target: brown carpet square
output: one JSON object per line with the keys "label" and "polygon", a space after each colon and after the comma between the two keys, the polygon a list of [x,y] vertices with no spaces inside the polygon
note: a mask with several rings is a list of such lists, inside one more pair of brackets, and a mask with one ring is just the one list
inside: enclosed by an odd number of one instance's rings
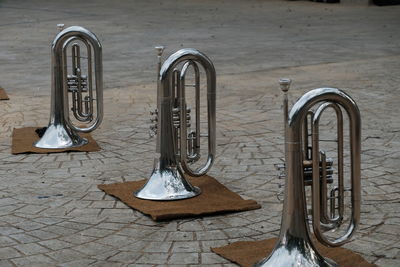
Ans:
{"label": "brown carpet square", "polygon": [[169,220],[180,218],[226,213],[227,212],[237,212],[257,209],[261,207],[255,200],[245,200],[239,195],[231,191],[212,177],[206,175],[199,177],[187,177],[188,181],[193,185],[198,187],[203,191],[200,195],[189,199],[169,201],[156,201],[139,199],[133,196],[133,192],[141,188],[147,180],[134,181],[121,183],[107,184],[98,185],[98,188],[104,191],[104,192],[117,198],[132,208],[150,216],[154,221]]}
{"label": "brown carpet square", "polygon": [[[277,238],[268,239],[259,241],[245,241],[235,242],[226,246],[215,248],[210,248],[213,252],[232,262],[236,263],[243,267],[250,267],[252,266],[266,257],[271,253],[277,241]],[[325,257],[332,259],[342,267],[372,267],[377,266],[374,264],[370,264],[358,254],[347,249],[339,247],[335,248],[329,248],[317,242],[315,242],[316,247],[321,254]]]}
{"label": "brown carpet square", "polygon": [[4,89],[4,87],[3,89],[0,85],[0,100],[9,100],[9,98],[7,94]]}
{"label": "brown carpet square", "polygon": [[80,133],[80,136],[87,138],[89,142],[86,145],[79,147],[60,149],[47,149],[37,148],[33,146],[33,143],[39,140],[39,135],[34,131],[41,128],[33,127],[27,127],[25,128],[13,129],[12,140],[12,154],[33,153],[41,154],[48,153],[71,152],[73,151],[88,152],[100,151],[101,149],[97,142],[92,138],[90,134],[84,133]]}

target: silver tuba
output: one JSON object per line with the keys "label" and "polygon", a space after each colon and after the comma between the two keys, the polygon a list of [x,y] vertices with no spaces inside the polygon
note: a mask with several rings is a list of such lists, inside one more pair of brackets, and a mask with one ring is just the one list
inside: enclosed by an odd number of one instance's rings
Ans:
{"label": "silver tuba", "polygon": [[[74,26],[63,29],[63,24],[58,24],[59,32],[55,38],[51,46],[52,56],[52,85],[51,100],[50,121],[48,126],[41,139],[33,144],[36,148],[57,149],[77,147],[88,143],[87,139],[80,137],[76,132],[91,132],[99,126],[103,117],[103,89],[102,66],[102,47],[97,37],[90,31],[82,27]],[[86,124],[85,126],[75,125],[70,118],[70,109],[78,124]],[[87,50],[84,57],[82,54],[81,47]],[[93,59],[94,61],[94,72],[93,69]],[[69,103],[71,100],[71,109]]]}
{"label": "silver tuba", "polygon": [[[359,110],[353,99],[343,91],[335,88],[323,88],[312,90],[302,96],[294,105],[288,114],[288,106],[287,93],[290,85],[290,79],[280,79],[281,88],[284,93],[284,101],[286,181],[285,185],[283,211],[279,238],[274,249],[270,255],[254,266],[339,266],[333,260],[323,257],[317,250],[312,240],[308,223],[307,206],[304,186],[311,185],[311,207],[313,233],[318,241],[327,246],[336,247],[348,242],[358,226],[360,217],[360,168],[361,122]],[[337,120],[338,169],[337,171],[338,187],[333,188],[328,197],[327,184],[332,182],[332,160],[327,160],[325,152],[319,150],[319,124],[322,113],[329,108],[333,109],[336,114]],[[351,187],[345,189],[343,179],[343,121],[342,110],[346,111],[349,123],[350,159]],[[349,223],[343,235],[337,238],[327,237],[324,231],[333,229],[337,230],[343,223],[344,194],[345,190],[351,193],[351,214],[349,218]],[[308,131],[308,119],[311,123],[311,135]],[[306,141],[310,135],[311,145]],[[316,111],[311,109],[316,106]]]}
{"label": "silver tuba", "polygon": [[[208,172],[214,161],[216,146],[216,76],[214,67],[211,61],[206,55],[195,49],[182,49],[173,54],[161,65],[161,57],[164,47],[156,47],[158,55],[157,109],[150,113],[155,116],[152,120],[155,124],[150,128],[157,136],[156,147],[157,157],[154,162],[154,166],[151,176],[144,186],[133,195],[139,198],[151,200],[174,200],[190,198],[200,194],[201,190],[187,182],[184,172],[191,176],[202,176]],[[208,134],[200,134],[200,65],[205,72],[207,89],[207,112]],[[191,165],[200,159],[200,140],[203,136],[208,137],[208,150],[207,159],[204,165],[193,169]],[[195,96],[195,116],[194,129],[191,129],[191,110],[187,107],[185,95],[188,87],[193,87]],[[194,76],[194,84],[186,84],[186,77],[190,68]]]}

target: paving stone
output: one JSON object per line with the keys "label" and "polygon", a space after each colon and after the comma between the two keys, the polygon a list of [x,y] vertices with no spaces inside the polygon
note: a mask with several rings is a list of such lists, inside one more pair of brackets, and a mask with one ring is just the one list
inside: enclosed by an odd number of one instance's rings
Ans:
{"label": "paving stone", "polygon": [[90,265],[92,266],[101,267],[105,267],[110,265],[111,263],[113,267],[116,266],[114,267],[126,266],[126,264],[122,263],[113,262],[107,261],[98,261]]}
{"label": "paving stone", "polygon": [[21,255],[18,251],[13,248],[9,247],[3,247],[5,248],[0,248],[0,259],[8,259],[15,258],[21,256]]}
{"label": "paving stone", "polygon": [[90,266],[97,261],[93,259],[78,259],[80,260],[76,260],[69,262],[61,264],[60,266],[67,267],[81,267]]}
{"label": "paving stone", "polygon": [[227,238],[226,234],[223,231],[219,230],[209,230],[211,231],[203,232],[196,232],[197,240],[210,240],[225,239]]}
{"label": "paving stone", "polygon": [[119,248],[119,250],[124,251],[130,251],[134,252],[141,251],[148,245],[148,242],[146,241],[137,241],[136,239],[136,241],[126,246]]}
{"label": "paving stone", "polygon": [[30,233],[28,234],[43,240],[51,239],[56,238],[61,236],[58,234],[48,232],[40,230],[36,230],[34,231],[27,232]]}
{"label": "paving stone", "polygon": [[29,256],[22,258],[16,258],[11,260],[15,265],[20,266],[51,266],[55,264],[55,261],[48,257],[44,255],[31,255],[33,256]]}
{"label": "paving stone", "polygon": [[63,263],[64,262],[69,262],[74,260],[78,260],[84,257],[85,254],[83,254],[77,251],[75,251],[71,249],[65,248],[67,249],[63,249],[53,252],[46,253],[45,255],[53,259],[57,262]]}
{"label": "paving stone", "polygon": [[147,242],[146,247],[142,250],[145,252],[159,252],[168,253],[172,245],[172,242],[164,241],[160,242]]}
{"label": "paving stone", "polygon": [[167,262],[169,255],[166,253],[146,253],[136,261],[137,263],[142,264],[165,264],[165,262]]}
{"label": "paving stone", "polygon": [[73,244],[78,245],[89,242],[96,240],[98,238],[87,236],[86,236],[78,234],[73,234],[75,235],[64,236],[60,238],[58,238],[62,241],[68,242]]}
{"label": "paving stone", "polygon": [[83,253],[90,256],[99,254],[110,251],[113,248],[110,246],[101,244],[96,242],[97,243],[93,242],[91,243],[85,244],[73,247],[73,250],[75,250],[81,253]]}
{"label": "paving stone", "polygon": [[201,264],[213,264],[224,263],[228,263],[228,261],[224,259],[221,260],[219,256],[213,253],[202,253],[201,256]]}
{"label": "paving stone", "polygon": [[39,242],[39,244],[48,248],[52,250],[57,250],[73,246],[73,244],[56,239],[52,239],[54,240],[48,240]]}
{"label": "paving stone", "polygon": [[5,236],[0,236],[0,247],[6,247],[11,246],[19,243],[17,243],[17,242],[10,238]]}
{"label": "paving stone", "polygon": [[109,236],[108,236],[98,240],[98,242],[103,244],[119,248],[130,244],[136,241],[136,239],[129,236],[121,235],[111,235]]}
{"label": "paving stone", "polygon": [[172,252],[199,252],[201,251],[200,247],[200,243],[197,241],[192,241],[188,242],[184,241],[185,242],[174,242],[172,249]]}
{"label": "paving stone", "polygon": [[22,244],[14,246],[14,248],[26,255],[30,255],[44,253],[49,251],[48,249],[38,244],[34,243],[29,243],[27,244]]}
{"label": "paving stone", "polygon": [[14,265],[8,260],[0,260],[0,266],[9,267],[13,267]]}
{"label": "paving stone", "polygon": [[393,267],[399,266],[400,262],[400,259],[387,259],[383,258],[378,260],[374,263],[377,264],[378,266]]}
{"label": "paving stone", "polygon": [[178,241],[186,241],[193,240],[194,236],[193,232],[170,232],[167,238],[165,239],[168,241],[173,241],[171,240]]}
{"label": "paving stone", "polygon": [[[166,240],[168,233],[162,232],[155,232],[145,237],[144,240],[151,241],[162,241]],[[181,240],[184,240],[190,238],[190,236],[193,238],[193,233],[188,234],[190,235],[185,235],[177,234],[175,235],[178,236],[179,236]],[[171,237],[172,237],[176,234],[173,233],[171,233]],[[170,238],[170,240],[173,240],[173,238]]]}
{"label": "paving stone", "polygon": [[23,234],[18,234],[10,235],[10,237],[16,240],[21,243],[27,243],[40,241],[40,239],[27,234],[21,233]]}
{"label": "paving stone", "polygon": [[177,264],[199,264],[199,254],[197,253],[182,253],[178,252],[173,254],[170,256],[169,261],[170,262]]}
{"label": "paving stone", "polygon": [[112,233],[114,231],[110,230],[102,229],[91,228],[80,232],[81,235],[84,235],[94,237],[104,237]]}
{"label": "paving stone", "polygon": [[0,233],[2,233],[4,235],[8,235],[12,234],[24,232],[22,231],[24,230],[13,227],[10,227],[4,226],[2,227],[0,227]]}

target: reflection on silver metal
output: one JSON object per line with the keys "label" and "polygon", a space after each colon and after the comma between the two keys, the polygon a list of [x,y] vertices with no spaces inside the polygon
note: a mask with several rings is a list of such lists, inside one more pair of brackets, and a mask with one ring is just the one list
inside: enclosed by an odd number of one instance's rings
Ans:
{"label": "reflection on silver metal", "polygon": [[[194,49],[182,49],[172,55],[161,65],[161,55],[164,47],[160,46],[156,48],[158,59],[157,107],[155,111],[151,112],[155,117],[150,120],[155,123],[150,127],[153,133],[157,135],[156,151],[159,157],[155,159],[153,172],[145,185],[134,194],[137,198],[152,200],[176,200],[194,197],[201,193],[200,189],[190,184],[185,178],[184,173],[193,176],[201,176],[207,173],[214,161],[216,146],[216,76],[214,67],[210,59],[204,54]],[[200,65],[205,72],[207,81],[208,139],[208,152],[206,164],[194,170],[189,166],[200,159],[200,137],[205,136],[200,134]],[[187,108],[185,95],[187,87],[193,87],[195,91],[195,130],[189,130],[191,122],[190,108]],[[190,67],[194,74],[194,84],[185,84],[185,78]]]}
{"label": "reflection on silver metal", "polygon": [[[43,136],[33,145],[38,148],[55,149],[76,147],[84,145],[88,142],[85,138],[81,138],[76,132],[91,132],[99,126],[103,117],[103,89],[102,66],[102,48],[100,42],[94,34],[83,27],[73,26],[65,29],[63,24],[56,25],[60,31],[55,38],[52,44],[52,84],[51,101],[50,122]],[[72,105],[71,110],[74,116],[79,122],[89,124],[84,128],[80,128],[72,123],[69,116],[69,100],[68,93],[71,93]],[[82,73],[83,66],[81,64],[81,44],[87,49],[87,75]],[[71,48],[71,72],[68,74],[68,66],[67,49]],[[92,57],[94,57],[94,78],[95,82],[93,85]],[[94,109],[94,101],[96,105],[96,112]],[[96,93],[93,92],[95,86]]]}
{"label": "reflection on silver metal", "polygon": [[[279,239],[272,253],[254,266],[338,266],[335,262],[322,256],[318,251],[311,240],[307,216],[305,197],[305,182],[304,163],[309,147],[304,144],[304,131],[302,130],[310,110],[314,105],[320,105],[312,116],[312,130],[311,139],[312,145],[310,163],[312,175],[312,218],[313,232],[319,242],[327,246],[336,247],[348,242],[358,226],[360,217],[360,157],[361,135],[361,119],[357,105],[349,95],[336,88],[321,88],[310,91],[302,96],[294,105],[285,119],[285,137],[286,173],[285,194]],[[339,205],[336,209],[340,210],[338,215],[327,213],[327,199],[326,184],[328,180],[327,167],[328,163],[324,152],[319,152],[319,132],[318,127],[321,114],[328,107],[333,108],[337,114],[338,132],[337,136],[339,149],[338,178]],[[342,116],[341,109],[345,110],[348,116],[350,124],[350,131],[349,135],[351,155],[351,188],[347,190],[351,193],[351,212],[350,221],[345,234],[334,240],[328,239],[322,232],[321,228],[336,229],[342,224],[344,200],[343,169],[343,151]],[[289,88],[284,88],[284,94]]]}

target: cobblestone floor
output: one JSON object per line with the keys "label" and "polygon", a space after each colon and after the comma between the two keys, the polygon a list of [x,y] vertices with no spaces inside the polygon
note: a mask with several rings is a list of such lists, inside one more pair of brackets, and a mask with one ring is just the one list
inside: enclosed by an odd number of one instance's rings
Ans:
{"label": "cobblestone floor", "polygon": [[[294,80],[290,95],[291,103],[309,89],[326,86],[338,87],[345,90],[356,100],[362,115],[362,210],[361,225],[353,241],[345,246],[380,266],[400,266],[399,166],[400,150],[399,90],[400,76],[400,49],[399,20],[394,19],[400,11],[398,7],[378,8],[348,7],[299,2],[234,1],[227,8],[222,1],[215,1],[178,3],[207,14],[207,34],[214,24],[238,16],[239,24],[254,30],[238,36],[243,39],[243,43],[216,41],[207,41],[209,37],[195,37],[202,32],[194,30],[202,15],[196,14],[193,26],[185,12],[182,16],[181,33],[172,33],[165,42],[176,44],[184,40],[202,50],[204,41],[205,51],[214,62],[218,71],[217,130],[217,158],[210,174],[243,197],[255,199],[263,205],[259,210],[233,214],[156,223],[97,189],[97,184],[146,179],[152,168],[155,140],[148,137],[149,110],[155,106],[154,53],[150,48],[163,37],[152,27],[163,9],[173,13],[174,2],[137,2],[143,16],[132,26],[130,11],[139,16],[139,10],[132,8],[124,12],[103,1],[85,3],[80,14],[72,12],[78,8],[56,10],[66,4],[37,0],[21,6],[22,1],[4,1],[0,3],[1,58],[2,62],[0,77],[1,84],[9,93],[11,100],[0,102],[0,266],[198,266],[236,266],[210,252],[210,247],[221,246],[238,240],[257,240],[275,236],[279,231],[282,205],[276,198],[279,183],[273,165],[283,158],[281,95],[277,80],[284,76]],[[103,124],[92,134],[103,149],[98,153],[75,153],[10,155],[11,133],[14,127],[46,125],[48,120],[49,92],[49,64],[48,45],[53,36],[49,34],[60,19],[85,26],[96,25],[96,34],[104,27],[106,34],[99,34],[111,50],[104,58],[104,67],[112,72],[105,74],[105,116]],[[317,12],[334,12],[343,19],[329,29],[336,33],[343,33],[343,47],[339,40],[324,43],[326,28],[314,24],[314,34],[293,36],[295,29],[282,30],[288,42],[280,46],[279,25],[286,27],[287,17],[281,17],[278,12],[295,12],[299,22],[307,24]],[[274,46],[267,42],[269,37],[256,35],[263,10],[277,11],[268,19],[277,29],[269,29]],[[353,31],[346,28],[346,21],[366,20],[365,16],[380,22],[381,28],[373,29],[361,26],[352,40]],[[216,38],[233,37],[229,22],[227,28],[217,27]],[[129,26],[140,33],[133,43],[126,43]],[[254,43],[259,50],[265,45],[269,48],[260,56],[250,49]],[[314,50],[308,46],[314,40],[323,46]],[[110,33],[113,26],[127,31]],[[26,34],[33,43],[21,42]],[[118,1],[115,5],[128,6],[127,1]],[[223,13],[216,19],[214,7]],[[231,48],[235,52],[231,58],[226,50]],[[92,8],[89,15],[84,14],[87,7]],[[222,47],[213,48],[217,42],[223,43]],[[295,44],[299,51],[288,48]],[[117,49],[131,52],[119,54]],[[326,53],[333,48],[334,54]],[[147,30],[152,33],[146,38]]]}

